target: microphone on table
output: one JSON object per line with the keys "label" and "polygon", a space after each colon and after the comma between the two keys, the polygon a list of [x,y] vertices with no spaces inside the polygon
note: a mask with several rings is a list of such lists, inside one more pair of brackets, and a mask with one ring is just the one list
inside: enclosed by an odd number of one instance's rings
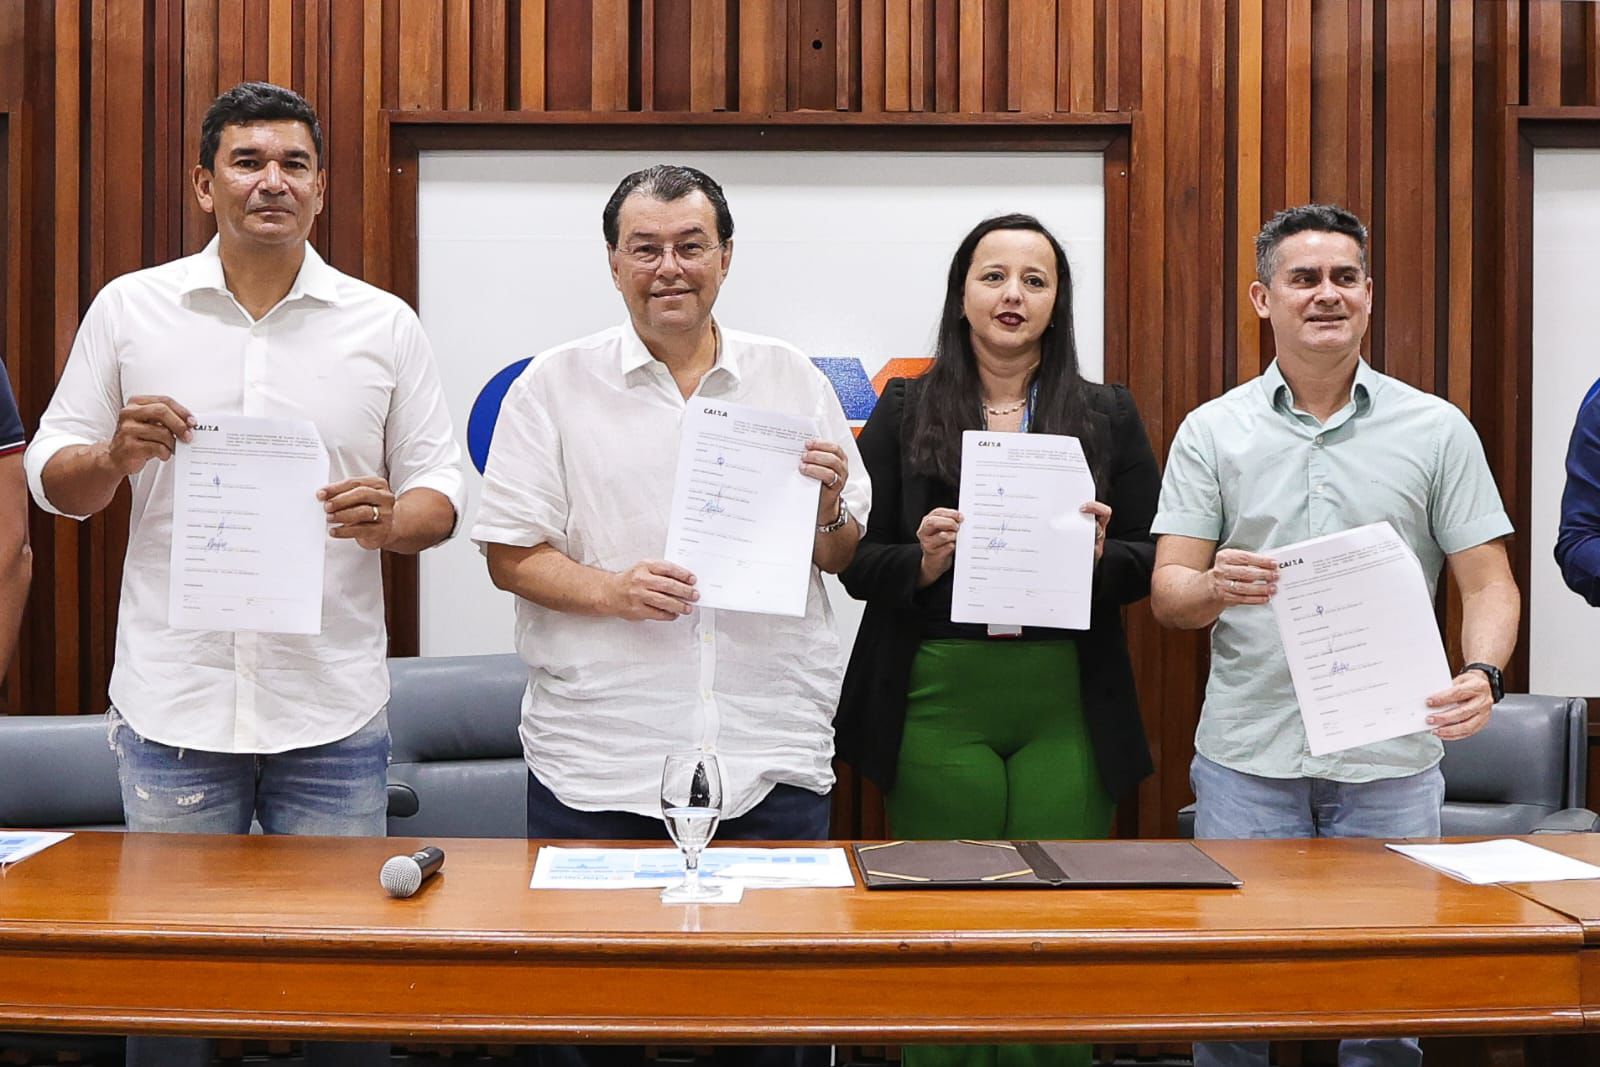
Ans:
{"label": "microphone on table", "polygon": [[439,847],[427,846],[410,855],[396,855],[385,862],[380,873],[380,883],[390,896],[398,898],[410,897],[417,892],[423,883],[440,869],[444,861],[444,853]]}

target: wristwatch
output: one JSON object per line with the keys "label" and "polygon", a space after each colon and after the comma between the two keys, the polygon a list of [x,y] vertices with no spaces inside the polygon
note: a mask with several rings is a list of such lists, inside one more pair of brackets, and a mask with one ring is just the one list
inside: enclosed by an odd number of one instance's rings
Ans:
{"label": "wristwatch", "polygon": [[815,528],[819,534],[832,534],[844,528],[852,517],[842,495],[839,500],[839,513],[834,520],[826,524],[820,524]]}
{"label": "wristwatch", "polygon": [[1463,673],[1470,670],[1477,670],[1483,672],[1488,679],[1493,700],[1497,703],[1503,699],[1504,695],[1503,675],[1500,669],[1490,664],[1479,662],[1467,663],[1463,668]]}

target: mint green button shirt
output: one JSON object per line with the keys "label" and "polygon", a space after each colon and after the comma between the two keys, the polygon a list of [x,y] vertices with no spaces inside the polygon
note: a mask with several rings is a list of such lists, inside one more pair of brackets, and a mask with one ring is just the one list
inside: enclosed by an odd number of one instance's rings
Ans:
{"label": "mint green button shirt", "polygon": [[[1182,423],[1171,446],[1152,532],[1214,541],[1222,547],[1257,552],[1386,519],[1417,555],[1432,592],[1447,556],[1512,533],[1477,434],[1461,411],[1448,402],[1375,371],[1363,359],[1358,366],[1349,402],[1323,424],[1297,408],[1276,361],[1259,377],[1194,410]],[[1268,605],[1235,605],[1225,609],[1211,630],[1211,668],[1195,744],[1202,756],[1235,770],[1271,778],[1307,777],[1359,782],[1416,774],[1440,761],[1441,741],[1429,731],[1322,756],[1311,755],[1280,639]]]}

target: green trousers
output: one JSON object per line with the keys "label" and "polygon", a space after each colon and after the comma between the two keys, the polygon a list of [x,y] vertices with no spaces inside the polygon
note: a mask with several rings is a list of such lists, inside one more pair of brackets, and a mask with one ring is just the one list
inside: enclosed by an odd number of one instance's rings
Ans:
{"label": "green trousers", "polygon": [[[1106,837],[1115,808],[1100,779],[1083,715],[1076,643],[941,639],[923,643],[914,661],[909,685],[906,720],[894,788],[885,799],[890,833],[901,839],[1077,839]],[[1093,1061],[1089,1045],[909,1046],[901,1051],[904,1067],[1086,1067]]]}

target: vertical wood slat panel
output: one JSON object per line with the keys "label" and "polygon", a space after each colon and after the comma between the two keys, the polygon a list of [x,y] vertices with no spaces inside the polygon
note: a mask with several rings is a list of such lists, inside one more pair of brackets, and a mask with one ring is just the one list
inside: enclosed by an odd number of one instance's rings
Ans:
{"label": "vertical wood slat panel", "polygon": [[[218,61],[216,46],[218,35],[218,0],[186,0],[183,47],[182,51],[184,67],[183,96],[184,161],[191,165],[198,161],[201,120],[216,92]],[[183,200],[182,247],[185,253],[197,252],[209,238],[212,228],[211,220],[200,208],[194,197],[188,196]]]}
{"label": "vertical wood slat panel", "polygon": [[1526,0],[1527,10],[1527,104],[1531,106],[1558,106],[1561,102],[1562,0]]}
{"label": "vertical wood slat panel", "polygon": [[1095,111],[1095,62],[1097,38],[1094,0],[1059,0],[1057,24],[1057,75],[1055,109],[1061,111],[1081,114]]}
{"label": "vertical wood slat panel", "polygon": [[398,37],[399,59],[398,106],[403,109],[437,110],[444,106],[445,0],[407,0],[399,5],[399,28]]}
{"label": "vertical wood slat panel", "polygon": [[880,112],[886,109],[886,69],[885,0],[861,0],[861,53],[862,111],[867,112]]}
{"label": "vertical wood slat panel", "polygon": [[1314,3],[1311,10],[1312,23],[1310,30],[1312,44],[1310,137],[1311,199],[1321,202],[1351,204],[1352,176],[1348,173],[1351,95],[1355,80],[1351,68],[1352,43],[1350,34],[1348,7]]}
{"label": "vertical wood slat panel", "polygon": [[362,30],[362,83],[361,130],[362,160],[361,181],[363,190],[362,277],[372,284],[382,284],[378,279],[385,275],[385,265],[382,253],[382,220],[386,213],[379,205],[385,203],[387,186],[386,162],[380,146],[380,118],[383,102],[384,9],[381,3],[369,3],[363,6],[364,19]]}
{"label": "vertical wood slat panel", "polygon": [[770,112],[782,109],[783,63],[784,51],[781,46],[782,30],[786,22],[787,4],[780,0],[739,0],[739,110],[743,112]]}
{"label": "vertical wood slat panel", "polygon": [[842,112],[851,110],[853,98],[858,82],[854,73],[861,43],[851,0],[835,0],[835,109]]}
{"label": "vertical wood slat panel", "polygon": [[932,110],[946,113],[960,110],[961,61],[960,56],[960,17],[959,0],[937,0],[934,12],[934,81]]}
{"label": "vertical wood slat panel", "polygon": [[[709,111],[727,106],[725,97],[717,92],[717,74],[724,66],[718,42],[725,42],[725,8],[722,0],[691,0],[690,19],[690,109],[698,111]],[[718,25],[724,26],[722,34],[718,34]]]}
{"label": "vertical wood slat panel", "polygon": [[1472,0],[1449,0],[1448,120],[1450,135],[1448,145],[1448,268],[1445,273],[1448,280],[1447,398],[1470,416],[1472,411],[1473,323],[1472,299],[1474,230],[1473,207],[1474,169],[1472,132],[1474,96],[1473,64],[1474,54]]}
{"label": "vertical wood slat panel", "polygon": [[1405,298],[1384,301],[1382,352],[1385,371],[1425,391],[1431,391],[1434,377],[1434,308],[1436,272],[1429,268],[1434,244],[1434,124],[1429,114],[1435,73],[1429,62],[1435,0],[1422,0],[1417,4],[1387,5],[1386,14],[1385,191],[1381,223],[1382,268],[1378,278],[1404,279]]}
{"label": "vertical wood slat panel", "polygon": [[597,111],[626,111],[629,103],[629,17],[627,0],[595,0],[592,4],[591,60],[591,108]]}
{"label": "vertical wood slat panel", "polygon": [[884,72],[884,110],[900,112],[910,110],[910,0],[883,0]]}
{"label": "vertical wood slat panel", "polygon": [[154,78],[152,135],[150,147],[154,159],[153,186],[158,192],[152,203],[153,239],[149,254],[154,261],[163,261],[181,255],[182,189],[186,186],[187,170],[183,166],[182,64],[183,0],[154,0],[151,51]]}
{"label": "vertical wood slat panel", "polygon": [[546,106],[546,52],[547,48],[546,11],[544,0],[521,0],[519,11],[518,42],[520,47],[519,60],[519,87],[518,109],[526,111],[543,111]]}
{"label": "vertical wood slat panel", "polygon": [[1006,109],[1031,113],[1054,111],[1056,95],[1055,67],[1056,57],[1056,0],[1028,0],[1011,3],[1008,14],[1008,51]]}
{"label": "vertical wood slat panel", "polygon": [[1235,320],[1237,324],[1235,381],[1242,383],[1258,376],[1264,368],[1261,327],[1247,290],[1256,273],[1253,239],[1262,222],[1264,213],[1261,200],[1261,154],[1263,78],[1263,0],[1239,0],[1237,58],[1238,94],[1236,108],[1237,148],[1236,153],[1236,244],[1238,265],[1234,279]]}
{"label": "vertical wood slat panel", "polygon": [[1287,0],[1285,26],[1286,31],[1285,50],[1284,96],[1285,103],[1284,128],[1286,140],[1284,186],[1286,206],[1304,203],[1311,199],[1312,68],[1311,0]]}
{"label": "vertical wood slat panel", "polygon": [[908,111],[919,112],[928,110],[928,78],[931,62],[926,45],[931,28],[928,7],[931,0],[910,0],[908,30]]}
{"label": "vertical wood slat panel", "polygon": [[960,75],[959,110],[972,113],[982,112],[984,96],[984,38],[985,0],[959,0],[959,17],[958,46]]}
{"label": "vertical wood slat panel", "polygon": [[296,3],[292,0],[271,0],[267,11],[268,25],[266,78],[273,83],[287,87],[295,84],[294,72],[293,25]]}
{"label": "vertical wood slat panel", "polygon": [[471,107],[475,110],[503,110],[507,107],[508,65],[508,29],[506,0],[491,0],[473,10],[471,30]]}
{"label": "vertical wood slat panel", "polygon": [[1600,106],[1600,5],[1587,5],[1584,11],[1585,24],[1584,29],[1585,85],[1582,103],[1591,106]]}
{"label": "vertical wood slat panel", "polygon": [[[82,0],[58,0],[54,8],[55,63],[53,96],[55,107],[53,138],[55,269],[53,283],[53,378],[58,380],[77,330],[80,298],[78,261],[83,239],[79,221],[83,194],[80,165],[81,138],[86,132],[79,88],[84,74],[81,56]],[[50,519],[52,624],[53,713],[76,714],[83,709],[83,653],[79,636],[83,627],[82,613],[100,591],[80,588],[81,561],[84,544],[79,523],[58,516]]]}
{"label": "vertical wood slat panel", "polygon": [[594,29],[592,4],[585,0],[542,0],[544,12],[545,76],[545,106],[551,110],[592,110],[595,105],[592,97],[593,79],[592,66]]}
{"label": "vertical wood slat panel", "polygon": [[470,0],[448,0],[444,11],[443,106],[451,111],[468,110],[472,105],[471,78],[472,58],[472,32],[473,14]]}

